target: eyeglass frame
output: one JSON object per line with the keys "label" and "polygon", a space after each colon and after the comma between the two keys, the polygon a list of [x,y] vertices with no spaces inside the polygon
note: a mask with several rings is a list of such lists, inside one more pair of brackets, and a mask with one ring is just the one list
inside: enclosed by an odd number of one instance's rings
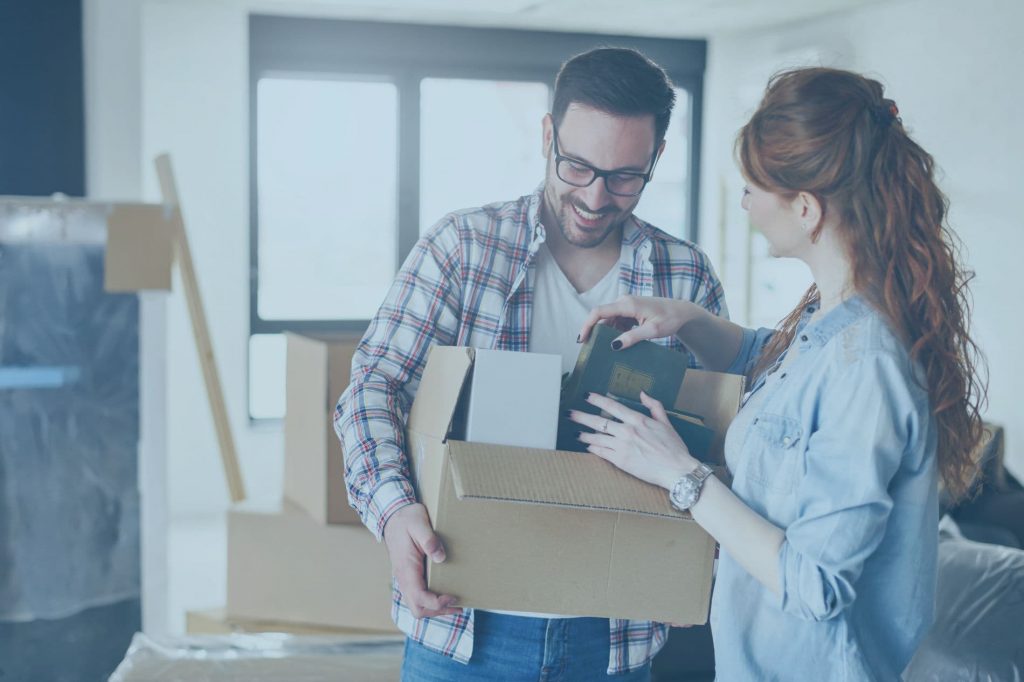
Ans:
{"label": "eyeglass frame", "polygon": [[[605,170],[599,169],[581,160],[560,153],[558,142],[558,131],[556,125],[552,119],[552,151],[554,156],[555,174],[561,181],[574,187],[583,188],[588,187],[600,178],[604,179],[606,191],[613,196],[624,197],[636,197],[640,195],[652,179],[653,172],[659,157],[660,145],[657,145],[651,157],[650,166],[646,173],[626,170]],[[583,185],[568,181],[559,174],[558,169],[559,163],[564,160],[582,166],[593,173],[591,180]],[[636,193],[624,194],[613,191],[608,184],[608,177],[614,175],[628,175],[643,178],[643,184]]]}

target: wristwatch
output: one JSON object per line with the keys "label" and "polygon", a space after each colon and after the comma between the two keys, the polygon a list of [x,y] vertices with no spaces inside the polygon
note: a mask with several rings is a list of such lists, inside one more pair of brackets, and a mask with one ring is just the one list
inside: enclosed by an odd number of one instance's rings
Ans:
{"label": "wristwatch", "polygon": [[669,492],[669,498],[672,506],[681,511],[686,511],[693,507],[698,501],[705,481],[714,472],[706,463],[700,463],[694,470],[681,476],[673,485]]}

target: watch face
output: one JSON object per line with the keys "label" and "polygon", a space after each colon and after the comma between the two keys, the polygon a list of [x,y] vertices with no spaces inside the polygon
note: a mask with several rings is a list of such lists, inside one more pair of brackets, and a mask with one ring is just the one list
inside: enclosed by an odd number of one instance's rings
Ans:
{"label": "watch face", "polygon": [[696,484],[691,477],[688,475],[681,478],[673,487],[670,496],[670,500],[677,509],[684,511],[689,509],[696,501],[696,494],[697,488]]}

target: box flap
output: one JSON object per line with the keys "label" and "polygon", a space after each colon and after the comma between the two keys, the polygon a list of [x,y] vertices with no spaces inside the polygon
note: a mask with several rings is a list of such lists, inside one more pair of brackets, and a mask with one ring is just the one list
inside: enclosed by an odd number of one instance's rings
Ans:
{"label": "box flap", "polygon": [[459,499],[486,499],[564,507],[628,512],[653,516],[689,519],[689,515],[671,508],[666,492],[619,470],[593,454],[449,441],[449,456],[455,492]]}
{"label": "box flap", "polygon": [[708,459],[724,465],[724,445],[725,435],[732,420],[738,412],[745,384],[745,378],[740,375],[729,374],[704,370],[690,369],[686,374],[675,404],[678,409],[704,417],[704,425],[714,430],[715,436],[708,450]]}
{"label": "box flap", "polygon": [[427,362],[411,409],[406,429],[442,440],[446,437],[465,381],[473,362],[473,349],[467,347],[435,346],[430,349]]}

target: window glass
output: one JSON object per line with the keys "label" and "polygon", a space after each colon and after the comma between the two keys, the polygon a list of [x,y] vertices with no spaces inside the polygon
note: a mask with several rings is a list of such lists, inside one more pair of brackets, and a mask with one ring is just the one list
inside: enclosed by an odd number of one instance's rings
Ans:
{"label": "window glass", "polygon": [[427,78],[421,81],[420,95],[421,99],[420,232],[425,232],[447,213],[453,210],[509,200],[531,192],[543,179],[545,166],[542,151],[542,118],[548,110],[549,88],[545,83],[462,79]]}
{"label": "window glass", "polygon": [[257,165],[259,233],[257,310],[261,319],[287,320],[320,319],[331,320],[368,319],[375,313],[395,274],[397,242],[396,210],[397,176],[397,89],[392,82],[266,78],[259,80],[257,96]]}

